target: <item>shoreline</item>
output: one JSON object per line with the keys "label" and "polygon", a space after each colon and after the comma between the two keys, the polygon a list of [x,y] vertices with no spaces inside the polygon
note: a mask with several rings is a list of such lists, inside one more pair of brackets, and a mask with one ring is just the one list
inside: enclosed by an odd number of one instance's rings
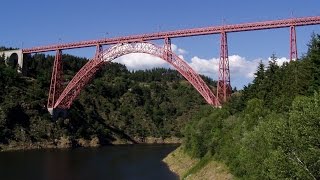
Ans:
{"label": "shoreline", "polygon": [[170,171],[177,175],[181,179],[188,179],[192,180],[205,179],[230,180],[236,179],[230,172],[227,166],[223,162],[219,162],[215,160],[210,156],[200,159],[192,158],[184,152],[182,146],[181,146],[166,156],[162,161],[166,164]]}
{"label": "shoreline", "polygon": [[181,138],[173,137],[166,138],[158,137],[160,138],[152,137],[147,137],[143,138],[139,137],[134,137],[131,141],[123,139],[117,139],[109,143],[101,144],[99,139],[97,137],[93,137],[93,138],[88,140],[83,138],[77,139],[72,139],[69,137],[61,137],[60,139],[56,139],[51,141],[46,141],[30,143],[28,142],[16,142],[14,141],[8,144],[0,144],[0,152],[21,151],[40,149],[73,149],[83,147],[90,147],[95,148],[93,147],[110,146],[116,145],[135,144],[179,144],[183,143]]}

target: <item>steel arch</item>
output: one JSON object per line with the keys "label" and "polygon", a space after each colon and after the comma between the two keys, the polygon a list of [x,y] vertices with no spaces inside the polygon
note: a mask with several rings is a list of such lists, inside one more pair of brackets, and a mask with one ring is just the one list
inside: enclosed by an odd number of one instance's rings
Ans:
{"label": "steel arch", "polygon": [[[152,55],[160,58],[166,61],[176,68],[177,71],[187,79],[200,94],[201,94],[208,104],[215,106],[220,106],[220,102],[198,74],[183,60],[176,55],[171,51],[148,42],[139,42],[137,43],[124,43],[118,44],[107,49],[93,59],[87,62],[78,72],[69,83],[63,91],[58,99],[54,105],[54,109],[58,108],[63,109],[69,109],[73,101],[79,94],[81,90],[94,76],[97,71],[106,63],[110,62],[119,57],[127,54],[134,53],[143,53]],[[170,59],[166,58],[170,54]]]}

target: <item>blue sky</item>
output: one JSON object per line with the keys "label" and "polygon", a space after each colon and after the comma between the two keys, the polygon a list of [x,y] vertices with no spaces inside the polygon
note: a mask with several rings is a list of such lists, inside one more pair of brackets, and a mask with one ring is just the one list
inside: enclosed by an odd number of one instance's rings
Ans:
{"label": "blue sky", "polygon": [[[245,1],[235,0],[216,1],[210,0],[194,0],[190,1],[176,0],[138,0],[132,1],[126,0],[93,0],[89,1],[81,0],[41,0],[31,0],[25,1],[12,0],[1,2],[0,14],[2,18],[0,34],[0,45],[5,46],[29,48],[35,46],[102,38],[170,30],[218,25],[239,23],[308,16],[320,16],[320,0],[273,0],[263,1],[249,0]],[[256,68],[256,62],[262,60],[266,62],[269,56],[274,52],[283,62],[289,53],[289,29],[276,29],[276,30],[245,32],[228,34],[229,55],[232,60],[231,75],[232,84],[239,88],[251,81],[252,77],[248,73],[252,73]],[[173,39],[172,43],[176,46],[176,52],[181,55],[198,71],[217,80],[215,69],[205,68],[209,63],[216,63],[219,55],[219,35],[206,36],[177,39]],[[309,41],[312,32],[320,33],[320,25],[297,28],[298,54],[306,53],[306,45]],[[158,62],[152,63],[153,59],[149,57],[133,56],[122,57],[118,62],[128,63],[132,58],[140,58],[145,60],[140,63],[131,64],[131,69],[134,69],[167,65]],[[66,52],[79,56],[91,57],[95,53],[93,48],[68,51]]]}

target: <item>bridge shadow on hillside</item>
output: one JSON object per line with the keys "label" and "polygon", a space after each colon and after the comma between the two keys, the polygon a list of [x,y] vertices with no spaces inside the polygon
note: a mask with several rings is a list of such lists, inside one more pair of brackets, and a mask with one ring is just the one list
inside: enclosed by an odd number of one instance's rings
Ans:
{"label": "bridge shadow on hillside", "polygon": [[[80,102],[76,101],[75,102],[72,109],[71,108],[68,114],[70,115],[68,115],[72,120],[72,125],[74,128],[74,132],[78,130],[79,128],[86,129],[92,129],[97,132],[93,133],[96,134],[99,139],[101,145],[111,145],[116,141],[120,139],[128,143],[137,144],[138,142],[132,138],[122,130],[112,126],[112,125],[108,124],[106,120],[102,117],[100,115],[95,109],[97,109],[95,106],[92,111],[89,115],[83,112],[87,112],[84,107]],[[82,134],[85,138],[90,139],[89,135],[87,134]],[[104,130],[108,130],[107,134]],[[91,118],[94,117],[94,119]]]}

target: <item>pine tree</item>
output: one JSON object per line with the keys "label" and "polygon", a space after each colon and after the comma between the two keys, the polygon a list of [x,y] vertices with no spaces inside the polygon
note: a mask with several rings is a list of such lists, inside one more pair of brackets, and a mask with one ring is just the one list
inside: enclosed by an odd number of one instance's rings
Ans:
{"label": "pine tree", "polygon": [[258,66],[257,72],[255,74],[254,72],[255,78],[255,80],[254,78],[253,83],[258,85],[262,83],[265,78],[265,66],[261,60]]}
{"label": "pine tree", "polygon": [[311,80],[311,85],[309,89],[309,93],[311,94],[315,91],[318,91],[320,88],[320,35],[316,35],[314,34],[313,33],[312,38],[308,46],[309,47],[308,50],[307,61],[308,61],[311,72],[309,73],[312,75]]}

